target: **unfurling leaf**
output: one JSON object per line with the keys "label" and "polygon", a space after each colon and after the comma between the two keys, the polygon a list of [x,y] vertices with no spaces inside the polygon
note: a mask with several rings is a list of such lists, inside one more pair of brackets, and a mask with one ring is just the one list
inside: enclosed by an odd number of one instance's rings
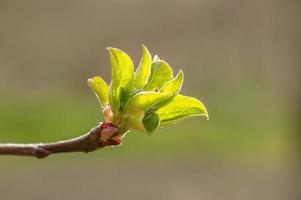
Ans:
{"label": "unfurling leaf", "polygon": [[173,79],[169,81],[162,87],[161,92],[171,92],[177,94],[180,92],[182,85],[184,77],[184,75],[182,71],[180,71],[177,76]]}
{"label": "unfurling leaf", "polygon": [[203,103],[198,100],[198,99],[191,97],[180,95],[176,95],[170,103],[165,106],[160,108],[155,112],[159,115],[160,121],[160,125],[163,126],[169,125],[174,123],[178,120],[194,116],[205,116],[208,120],[208,115],[207,110]]}
{"label": "unfurling leaf", "polygon": [[107,83],[100,77],[98,76],[96,76],[88,80],[88,84],[90,88],[94,91],[100,102],[103,108],[108,102],[108,99],[109,87]]}
{"label": "unfurling leaf", "polygon": [[147,84],[151,71],[152,59],[150,54],[146,46],[142,45],[143,51],[142,57],[139,65],[135,73],[134,78],[134,84],[135,88],[140,89],[145,88],[143,87]]}
{"label": "unfurling leaf", "polygon": [[151,74],[149,78],[148,83],[144,89],[144,90],[151,91],[159,91],[161,88],[165,83],[173,78],[173,71],[169,64],[162,60],[158,60],[152,63],[151,71]]}
{"label": "unfurling leaf", "polygon": [[166,93],[154,92],[150,91],[148,92],[140,92],[130,99],[128,103],[127,104],[127,109],[131,109],[132,107],[136,107],[146,112],[147,111],[150,109],[152,109],[156,110],[158,107],[162,106],[162,104],[173,97],[173,93]]}
{"label": "unfurling leaf", "polygon": [[126,123],[124,126],[128,127],[129,129],[133,129],[145,132],[152,132],[155,128],[156,130],[155,124],[159,124],[160,123],[154,122],[149,121],[153,119],[159,120],[159,117],[158,119],[155,116],[154,111],[156,110],[170,101],[171,101],[172,97],[173,97],[173,93],[163,93],[148,91],[150,92],[140,92],[131,98],[128,102],[125,107],[124,116]]}
{"label": "unfurling leaf", "polygon": [[112,78],[111,82],[109,95],[109,99],[111,106],[112,109],[114,113],[118,113],[120,105],[120,93],[122,87],[125,91],[126,90],[127,84],[132,80],[134,67],[133,63],[131,59],[127,54],[120,50],[116,48],[107,48],[109,52],[110,56],[110,60],[112,69]]}

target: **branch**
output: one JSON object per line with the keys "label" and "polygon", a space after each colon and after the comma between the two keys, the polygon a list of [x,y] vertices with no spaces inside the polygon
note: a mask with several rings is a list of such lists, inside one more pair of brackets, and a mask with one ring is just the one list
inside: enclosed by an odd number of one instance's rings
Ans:
{"label": "branch", "polygon": [[118,145],[122,142],[120,141],[121,135],[118,130],[113,124],[109,123],[101,123],[96,127],[92,129],[87,133],[79,137],[67,140],[50,143],[26,144],[0,144],[0,155],[8,155],[31,156],[36,157],[40,159],[46,157],[51,154],[55,153],[78,152],[83,152],[87,153],[107,146],[113,146]]}

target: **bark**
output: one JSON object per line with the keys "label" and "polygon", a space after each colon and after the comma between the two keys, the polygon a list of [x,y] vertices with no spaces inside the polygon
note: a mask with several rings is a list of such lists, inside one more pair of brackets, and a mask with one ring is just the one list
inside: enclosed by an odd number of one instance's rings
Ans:
{"label": "bark", "polygon": [[87,133],[79,137],[67,140],[50,143],[26,144],[0,144],[0,155],[11,155],[28,156],[32,156],[40,159],[48,156],[55,153],[78,152],[83,152],[87,153],[107,146],[113,146],[118,145],[122,142],[120,141],[121,135],[118,130],[113,124],[109,123],[101,123],[96,127],[92,129]]}

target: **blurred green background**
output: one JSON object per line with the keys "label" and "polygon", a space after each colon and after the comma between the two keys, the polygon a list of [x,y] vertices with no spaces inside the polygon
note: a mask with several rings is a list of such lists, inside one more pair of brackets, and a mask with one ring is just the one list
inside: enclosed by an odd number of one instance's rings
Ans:
{"label": "blurred green background", "polygon": [[170,127],[160,129],[150,136],[136,132],[129,133],[119,148],[110,148],[87,154],[76,153],[51,156],[44,160],[4,156],[0,156],[0,199],[90,199],[94,198],[123,199],[271,199],[296,199],[299,185],[296,181],[296,151],[299,147],[298,124],[301,98],[300,90],[300,3],[296,1],[265,0],[245,1],[232,0],[228,1],[214,0],[158,1],[119,0],[15,1],[0,0],[0,143],[15,142],[49,142],[79,136],[94,127],[102,118],[97,100],[86,84],[86,79],[98,74],[110,82],[110,69],[108,55],[104,47],[111,46],[119,48],[130,54],[137,66],[141,55],[141,44],[145,44],[153,55],[157,54],[176,70],[182,69],[186,75],[182,94],[199,97],[209,109],[210,121],[200,118],[188,119]]}

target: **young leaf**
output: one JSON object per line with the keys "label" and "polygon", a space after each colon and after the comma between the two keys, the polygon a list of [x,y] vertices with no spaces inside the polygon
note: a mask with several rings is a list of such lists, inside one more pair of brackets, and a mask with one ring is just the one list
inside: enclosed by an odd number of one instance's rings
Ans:
{"label": "young leaf", "polygon": [[154,112],[152,112],[152,113],[148,115],[143,119],[143,123],[146,130],[146,131],[150,133],[154,131],[158,128],[160,124],[160,120],[158,114]]}
{"label": "young leaf", "polygon": [[144,92],[140,92],[130,99],[126,106],[129,110],[133,107],[139,108],[140,109],[146,112],[147,111],[150,109],[152,109],[160,107],[162,104],[162,102],[165,102],[173,97],[175,95],[172,93],[163,93],[148,91],[149,92],[142,91]]}
{"label": "young leaf", "polygon": [[103,107],[108,103],[108,99],[109,87],[107,83],[100,77],[98,76],[96,76],[88,80],[88,82],[87,82],[90,88],[94,91],[100,102]]}
{"label": "young leaf", "polygon": [[119,111],[122,111],[124,107],[127,102],[135,93],[135,86],[134,88],[133,83],[131,80],[125,87],[121,87],[119,93],[120,104],[119,107]]}
{"label": "young leaf", "polygon": [[145,112],[142,110],[138,108],[134,107],[132,107],[131,110],[128,111],[130,112],[126,112],[123,117],[123,121],[122,126],[126,128],[124,129],[132,129],[144,132],[148,131],[145,128],[144,124],[142,122],[145,116]]}
{"label": "young leaf", "polygon": [[173,78],[173,73],[172,69],[169,65],[169,64],[162,60],[158,60],[152,63],[151,71],[151,74],[149,78],[148,83],[144,89],[148,91],[151,91],[160,90],[161,88],[165,83]]}
{"label": "young leaf", "polygon": [[180,71],[175,78],[169,81],[162,87],[161,92],[171,92],[177,94],[180,92],[182,85],[184,77],[184,75],[182,71],[180,69]]}
{"label": "young leaf", "polygon": [[169,125],[174,123],[178,120],[194,116],[205,116],[208,120],[208,115],[206,107],[204,106],[202,102],[195,98],[181,95],[176,95],[170,103],[163,107],[159,108],[156,112],[159,116],[160,120],[160,125],[163,126]]}
{"label": "young leaf", "polygon": [[120,90],[121,86],[125,91],[127,85],[132,78],[133,76],[133,67],[134,69],[133,63],[131,59],[127,54],[120,50],[115,48],[106,48],[109,52],[110,56],[110,60],[112,68],[112,76],[110,90],[109,95],[109,99],[113,112],[116,113],[118,112],[120,105]]}
{"label": "young leaf", "polygon": [[155,92],[149,91],[151,92],[140,92],[130,99],[126,105],[124,111],[123,118],[125,122],[121,125],[129,129],[133,129],[138,130],[144,132],[151,132],[156,129],[159,123],[159,117],[153,112],[170,101],[174,97],[173,93],[163,93]]}
{"label": "young leaf", "polygon": [[145,88],[143,87],[147,84],[149,76],[151,72],[151,68],[152,60],[151,56],[146,46],[142,45],[143,52],[141,61],[135,73],[134,78],[134,84],[135,88],[140,89]]}

